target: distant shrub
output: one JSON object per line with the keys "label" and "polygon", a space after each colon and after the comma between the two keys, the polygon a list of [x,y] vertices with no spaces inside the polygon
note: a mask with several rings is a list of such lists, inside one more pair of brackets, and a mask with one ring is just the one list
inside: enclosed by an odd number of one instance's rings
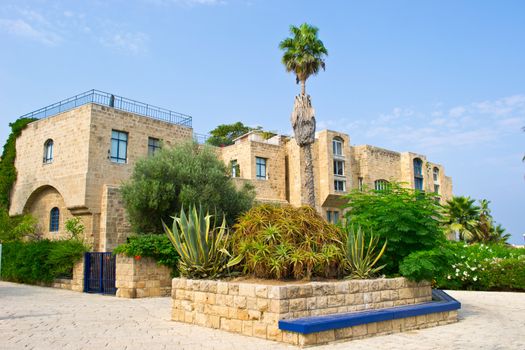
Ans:
{"label": "distant shrub", "polygon": [[53,279],[61,277],[70,277],[75,263],[81,260],[84,252],[88,249],[81,241],[75,240],[61,240],[53,241],[47,240],[30,241],[26,242],[16,241],[3,244],[2,253],[2,267],[1,276],[3,280],[25,283],[51,282]]}
{"label": "distant shrub", "polygon": [[33,238],[38,236],[37,227],[37,220],[32,216],[28,214],[10,217],[8,211],[8,210],[0,206],[0,241],[5,243],[20,240],[23,238]]}
{"label": "distant shrub", "polygon": [[316,277],[336,277],[341,275],[344,268],[343,239],[341,232],[337,227],[328,223],[311,207],[303,207],[297,208],[287,205],[283,206],[271,205],[261,205],[253,208],[240,218],[234,227],[233,242],[234,255],[242,257],[241,265],[246,273],[251,274],[256,277],[281,279],[292,278],[296,279]]}
{"label": "distant shrub", "polygon": [[138,256],[143,257],[151,257],[159,264],[169,267],[176,271],[179,258],[177,252],[166,235],[164,234],[151,234],[147,235],[137,235],[128,237],[127,243],[120,245],[113,250],[113,254],[123,254],[129,257],[134,257]]}

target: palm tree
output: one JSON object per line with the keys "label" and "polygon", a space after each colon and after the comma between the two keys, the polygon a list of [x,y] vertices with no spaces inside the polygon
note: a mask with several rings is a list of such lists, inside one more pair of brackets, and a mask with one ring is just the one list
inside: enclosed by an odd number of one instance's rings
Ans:
{"label": "palm tree", "polygon": [[322,69],[325,69],[324,57],[328,55],[327,49],[325,48],[323,43],[318,37],[318,28],[305,23],[297,27],[292,25],[290,28],[291,37],[287,38],[280,42],[279,46],[284,52],[282,60],[287,72],[293,72],[296,76],[296,83],[301,83],[301,94],[295,97],[294,108],[292,113],[291,120],[296,142],[304,154],[305,164],[305,178],[303,184],[307,191],[307,203],[314,208],[316,207],[315,194],[315,187],[313,165],[311,146],[315,140],[315,131],[316,125],[313,106],[312,108],[310,96],[306,94],[306,81],[310,76],[315,75]]}
{"label": "palm tree", "polygon": [[446,232],[450,233],[459,234],[459,239],[466,241],[476,241],[479,237],[478,227],[481,208],[475,205],[475,200],[469,197],[455,196],[444,205],[446,222],[445,220]]}

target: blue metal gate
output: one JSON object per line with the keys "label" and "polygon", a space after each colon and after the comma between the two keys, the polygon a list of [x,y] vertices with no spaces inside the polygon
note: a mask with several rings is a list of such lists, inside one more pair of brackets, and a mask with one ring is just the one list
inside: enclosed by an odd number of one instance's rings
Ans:
{"label": "blue metal gate", "polygon": [[84,292],[89,293],[95,293],[115,295],[116,293],[115,279],[116,271],[116,261],[115,256],[113,256],[111,252],[86,252],[84,262]]}

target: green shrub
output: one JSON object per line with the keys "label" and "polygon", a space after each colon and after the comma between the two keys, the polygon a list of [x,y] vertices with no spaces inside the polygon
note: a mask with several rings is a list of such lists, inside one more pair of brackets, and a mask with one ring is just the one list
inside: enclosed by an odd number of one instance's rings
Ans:
{"label": "green shrub", "polygon": [[25,283],[51,282],[53,279],[71,275],[74,264],[80,260],[87,248],[83,243],[77,240],[59,240],[55,241],[47,240],[24,242],[16,241],[3,244],[1,276],[3,280]]}
{"label": "green shrub", "polygon": [[65,222],[65,227],[66,231],[70,236],[70,238],[75,239],[80,239],[80,240],[84,238],[83,236],[85,228],[86,227],[82,224],[82,220],[78,217],[74,217],[69,219]]}
{"label": "green shrub", "polygon": [[113,250],[113,254],[123,254],[129,257],[150,257],[157,261],[158,264],[172,268],[174,272],[177,271],[178,258],[178,254],[167,236],[163,234],[152,234],[148,235],[141,235],[131,236],[127,239],[127,243],[119,246]]}
{"label": "green shrub", "polygon": [[345,197],[349,201],[345,207],[349,209],[345,216],[346,221],[352,225],[359,226],[378,235],[381,239],[380,244],[388,240],[386,251],[380,262],[386,264],[385,270],[386,274],[397,274],[399,270],[399,263],[412,252],[423,250],[429,250],[440,245],[446,240],[441,225],[441,208],[435,199],[435,195],[404,188],[396,183],[392,183],[385,190],[379,191],[368,190],[364,191],[355,190]]}
{"label": "green shrub", "polygon": [[453,252],[448,244],[444,244],[444,245],[428,251],[420,251],[414,252],[404,258],[399,268],[401,275],[411,280],[418,281],[426,280],[427,281],[432,281],[437,278],[442,278],[450,268],[449,264],[454,258]]}
{"label": "green shrub", "polygon": [[267,204],[255,207],[239,218],[237,223],[234,227],[233,243],[234,255],[242,257],[242,265],[245,272],[260,278],[274,278],[278,279],[289,278],[309,278],[317,276],[328,277],[340,276],[344,269],[343,238],[339,229],[335,226],[328,223],[311,207],[304,207],[296,208],[288,205],[280,206]]}
{"label": "green shrub", "polygon": [[29,214],[10,217],[8,211],[4,208],[0,206],[0,242],[10,242],[19,240],[25,237],[32,238],[37,237],[37,220]]}
{"label": "green shrub", "polygon": [[359,226],[357,230],[354,230],[353,226],[346,226],[344,230],[346,234],[346,248],[345,253],[347,260],[347,264],[349,268],[351,278],[368,279],[374,276],[385,267],[385,265],[375,266],[383,254],[387,245],[386,241],[379,252],[375,251],[377,250],[379,238],[371,233],[366,234]]}
{"label": "green shrub", "polygon": [[205,216],[202,207],[197,211],[196,206],[191,206],[187,216],[182,208],[179,217],[175,217],[171,229],[163,223],[164,230],[180,257],[179,266],[179,270],[182,276],[190,278],[215,278],[227,275],[230,267],[238,263],[240,259],[233,259],[228,250],[230,244],[226,225],[226,221],[224,217],[221,225],[217,226],[211,221],[212,217],[207,212]]}
{"label": "green shrub", "polygon": [[122,193],[129,218],[135,232],[146,233],[155,233],[162,232],[161,221],[168,222],[171,216],[179,212],[183,206],[187,207],[195,203],[201,203],[204,209],[216,213],[220,217],[225,214],[228,224],[233,224],[237,216],[249,209],[252,204],[254,197],[253,187],[247,184],[241,190],[237,190],[224,163],[219,159],[211,146],[201,146],[192,142],[177,145],[173,148],[160,150],[153,156],[137,162],[130,179],[122,188]]}

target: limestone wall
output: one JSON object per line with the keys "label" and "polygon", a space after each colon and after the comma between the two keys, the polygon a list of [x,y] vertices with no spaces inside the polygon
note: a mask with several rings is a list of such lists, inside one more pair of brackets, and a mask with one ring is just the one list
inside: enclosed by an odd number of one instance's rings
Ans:
{"label": "limestone wall", "polygon": [[333,314],[426,302],[431,300],[431,288],[429,282],[414,283],[402,278],[388,279],[278,284],[195,280],[174,278],[172,288],[173,307],[172,312],[172,320],[235,332],[267,339],[295,343],[278,329],[278,320],[310,316]]}
{"label": "limestone wall", "polygon": [[150,297],[169,296],[171,293],[171,285],[172,281],[171,274],[172,271],[168,267],[159,265],[152,258],[146,257],[141,257],[137,259],[121,255],[117,255],[116,260],[116,285],[117,291],[116,296],[126,298],[139,298]]}
{"label": "limestone wall", "polygon": [[83,259],[74,265],[72,279],[56,279],[51,285],[52,287],[57,288],[70,290],[79,292],[83,292],[84,284],[84,263]]}

